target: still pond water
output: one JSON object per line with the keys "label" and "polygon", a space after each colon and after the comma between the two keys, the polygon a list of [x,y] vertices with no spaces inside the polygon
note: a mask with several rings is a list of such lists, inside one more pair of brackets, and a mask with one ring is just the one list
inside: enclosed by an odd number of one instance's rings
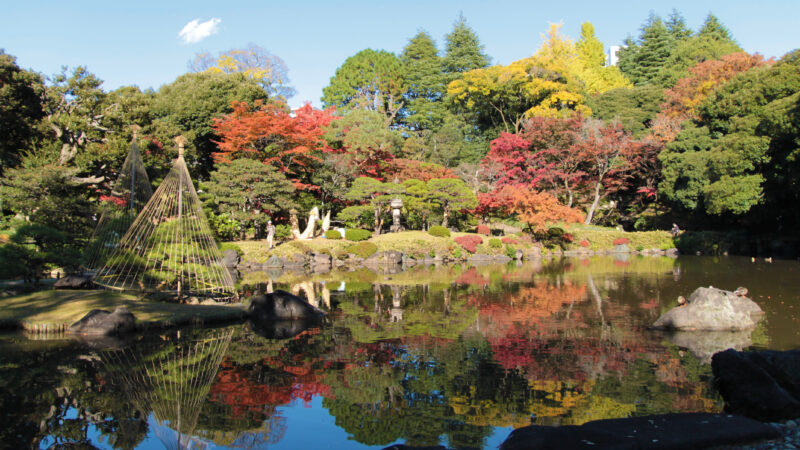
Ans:
{"label": "still pond water", "polygon": [[[722,404],[711,385],[710,354],[726,347],[786,349],[800,348],[800,263],[793,261],[753,262],[748,258],[634,257],[626,261],[597,257],[503,266],[415,268],[396,274],[377,274],[366,269],[309,276],[285,275],[273,287],[295,291],[331,313],[326,324],[304,328],[296,324],[245,324],[209,329],[183,329],[129,339],[87,343],[69,339],[31,340],[20,334],[0,336],[0,443],[11,448],[55,448],[76,443],[81,448],[380,448],[393,444],[496,448],[513,428],[530,424],[557,425],[580,424],[590,420],[683,411],[720,411]],[[657,333],[646,328],[662,313],[675,305],[675,298],[707,284],[730,290],[744,285],[767,313],[754,332],[704,335]],[[247,274],[241,282],[247,291],[268,279],[268,273]]]}

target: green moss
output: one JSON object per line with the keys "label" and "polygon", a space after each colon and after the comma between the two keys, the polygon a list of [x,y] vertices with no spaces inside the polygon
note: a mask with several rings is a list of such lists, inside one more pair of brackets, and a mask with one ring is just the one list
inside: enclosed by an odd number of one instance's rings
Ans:
{"label": "green moss", "polygon": [[372,232],[367,230],[359,229],[347,229],[345,232],[345,239],[356,242],[361,241],[367,240],[372,236]]}
{"label": "green moss", "polygon": [[360,242],[347,247],[346,251],[362,258],[367,258],[372,255],[378,251],[378,246],[371,242]]}
{"label": "green moss", "polygon": [[432,226],[428,231],[429,234],[433,236],[440,237],[450,237],[451,233],[450,232],[446,227],[440,226]]}
{"label": "green moss", "polygon": [[335,240],[342,239],[341,233],[339,231],[335,230],[328,230],[325,234],[325,238]]}

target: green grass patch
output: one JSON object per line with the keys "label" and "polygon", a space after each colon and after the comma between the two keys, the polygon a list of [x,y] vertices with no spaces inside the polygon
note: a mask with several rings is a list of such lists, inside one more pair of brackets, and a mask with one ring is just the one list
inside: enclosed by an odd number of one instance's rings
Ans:
{"label": "green grass patch", "polygon": [[21,324],[25,326],[47,324],[57,325],[72,324],[94,309],[102,309],[112,311],[118,307],[125,307],[134,314],[139,325],[148,326],[190,323],[198,319],[206,321],[233,319],[241,317],[243,309],[238,305],[188,305],[172,303],[144,301],[134,295],[112,291],[92,290],[46,290],[12,297],[0,298],[0,322],[4,323]]}
{"label": "green grass patch", "polygon": [[567,230],[575,237],[569,248],[582,248],[579,243],[584,239],[588,241],[592,250],[609,249],[614,248],[614,241],[621,238],[626,238],[630,241],[628,246],[632,248],[636,248],[640,246],[645,249],[650,249],[655,248],[664,250],[676,247],[672,237],[668,231],[627,232],[611,228],[601,227],[588,225],[570,225]]}

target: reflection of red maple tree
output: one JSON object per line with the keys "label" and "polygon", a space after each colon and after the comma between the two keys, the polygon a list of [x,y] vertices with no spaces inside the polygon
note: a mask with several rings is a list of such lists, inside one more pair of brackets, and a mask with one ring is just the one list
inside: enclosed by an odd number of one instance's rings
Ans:
{"label": "reflection of red maple tree", "polygon": [[460,275],[455,281],[455,283],[470,285],[474,285],[481,286],[489,284],[489,279],[483,276],[478,273],[476,267],[471,267]]}

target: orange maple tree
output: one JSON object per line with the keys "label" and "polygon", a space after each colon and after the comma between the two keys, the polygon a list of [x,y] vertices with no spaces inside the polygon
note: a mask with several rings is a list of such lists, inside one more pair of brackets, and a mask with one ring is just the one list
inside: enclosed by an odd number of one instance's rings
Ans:
{"label": "orange maple tree", "polygon": [[233,103],[233,112],[221,118],[215,119],[212,126],[221,139],[216,142],[220,151],[213,154],[215,161],[224,163],[240,157],[248,157],[258,159],[267,164],[271,164],[293,181],[298,188],[308,187],[313,163],[318,160],[325,144],[322,138],[324,127],[334,120],[333,109],[322,110],[314,109],[308,103],[292,112],[282,103],[265,103],[257,101],[252,106],[245,102]]}
{"label": "orange maple tree", "polygon": [[556,222],[576,223],[582,221],[585,216],[581,211],[566,206],[560,203],[557,198],[546,192],[533,190],[524,186],[514,186],[506,185],[498,190],[497,197],[508,200],[505,203],[508,212],[517,215],[518,219],[526,224],[534,231],[542,231],[546,229],[548,224]]}

